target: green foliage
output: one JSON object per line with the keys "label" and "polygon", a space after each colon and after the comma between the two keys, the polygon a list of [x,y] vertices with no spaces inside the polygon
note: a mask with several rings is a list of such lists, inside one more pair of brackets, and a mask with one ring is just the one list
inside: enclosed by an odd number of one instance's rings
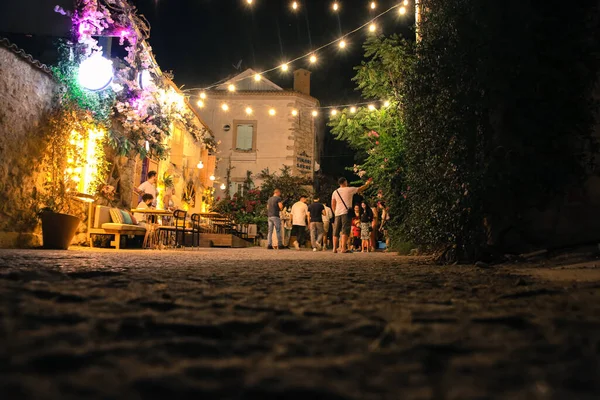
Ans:
{"label": "green foliage", "polygon": [[312,192],[312,180],[303,177],[291,175],[291,169],[288,165],[280,169],[279,174],[275,173],[272,173],[267,169],[260,172],[257,177],[262,180],[260,188],[261,194],[261,200],[265,202],[272,196],[275,189],[281,189],[283,201],[286,207],[290,206],[301,198],[299,196],[310,196]]}

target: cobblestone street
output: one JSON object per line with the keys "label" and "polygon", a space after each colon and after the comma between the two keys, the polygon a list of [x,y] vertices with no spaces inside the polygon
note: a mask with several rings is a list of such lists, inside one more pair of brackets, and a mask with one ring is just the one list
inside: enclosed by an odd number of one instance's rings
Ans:
{"label": "cobblestone street", "polygon": [[595,399],[600,397],[600,278],[594,261],[576,268],[577,274],[535,265],[482,268],[467,266],[440,267],[419,259],[386,254],[339,254],[253,249],[209,249],[178,251],[0,251],[0,391],[3,399],[144,399],[148,398],[205,399]]}

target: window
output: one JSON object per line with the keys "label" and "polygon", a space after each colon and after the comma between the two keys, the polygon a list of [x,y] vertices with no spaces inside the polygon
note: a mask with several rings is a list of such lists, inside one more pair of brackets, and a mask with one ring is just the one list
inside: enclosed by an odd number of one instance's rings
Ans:
{"label": "window", "polygon": [[250,152],[255,150],[255,123],[244,122],[244,123],[235,123],[234,147],[236,151]]}
{"label": "window", "polygon": [[235,193],[236,194],[240,197],[244,195],[245,191],[244,190],[244,186],[243,182],[231,182],[230,187],[230,194],[232,197]]}

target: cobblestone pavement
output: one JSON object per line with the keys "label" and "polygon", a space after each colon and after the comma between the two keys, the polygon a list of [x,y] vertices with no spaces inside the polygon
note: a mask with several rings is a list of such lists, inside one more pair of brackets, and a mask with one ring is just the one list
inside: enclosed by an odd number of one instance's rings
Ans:
{"label": "cobblestone pavement", "polygon": [[0,391],[2,398],[71,399],[149,398],[204,399],[600,399],[600,280],[544,280],[523,266],[486,268],[464,266],[438,267],[419,259],[383,254],[340,254],[252,249],[206,249],[191,251],[0,251]]}

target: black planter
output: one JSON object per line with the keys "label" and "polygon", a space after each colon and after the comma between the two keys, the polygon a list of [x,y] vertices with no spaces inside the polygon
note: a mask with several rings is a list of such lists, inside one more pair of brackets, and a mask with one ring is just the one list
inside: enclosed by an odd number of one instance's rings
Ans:
{"label": "black planter", "polygon": [[41,213],[43,240],[43,247],[46,249],[54,249],[67,250],[81,221],[80,219],[72,215],[48,212]]}

